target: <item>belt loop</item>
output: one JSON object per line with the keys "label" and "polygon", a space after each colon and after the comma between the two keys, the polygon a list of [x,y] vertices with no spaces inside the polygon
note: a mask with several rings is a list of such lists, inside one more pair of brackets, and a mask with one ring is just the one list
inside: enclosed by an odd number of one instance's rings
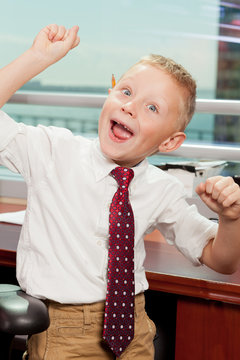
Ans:
{"label": "belt loop", "polygon": [[83,306],[83,310],[84,324],[86,325],[90,325],[91,323],[91,318],[90,309],[89,305],[84,304]]}

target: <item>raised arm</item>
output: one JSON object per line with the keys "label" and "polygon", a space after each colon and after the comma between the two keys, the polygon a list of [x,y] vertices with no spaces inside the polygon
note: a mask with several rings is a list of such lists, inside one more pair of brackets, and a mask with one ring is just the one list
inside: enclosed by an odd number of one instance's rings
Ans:
{"label": "raised arm", "polygon": [[198,194],[208,207],[219,215],[219,228],[216,237],[209,242],[204,249],[201,260],[204,264],[221,273],[232,273],[237,270],[240,263],[240,187],[235,183],[231,177],[225,177],[217,176],[208,179],[206,182],[199,185],[196,190]]}
{"label": "raised arm", "polygon": [[25,52],[15,60],[0,70],[0,107],[2,107],[7,101],[21,86],[51,65],[63,58],[68,52],[79,44],[80,40],[77,34],[79,29],[77,25],[68,30],[63,26],[59,26],[55,24],[51,24],[42,29],[36,37],[30,49]]}

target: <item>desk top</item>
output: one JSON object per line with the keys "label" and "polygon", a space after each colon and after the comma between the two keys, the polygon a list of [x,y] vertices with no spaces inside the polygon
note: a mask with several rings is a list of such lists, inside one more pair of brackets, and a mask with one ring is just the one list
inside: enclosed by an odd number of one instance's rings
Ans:
{"label": "desk top", "polygon": [[[203,298],[233,303],[240,304],[240,269],[235,273],[231,275],[226,275],[220,274],[204,266],[195,267],[174,247],[169,245],[164,241],[159,233],[154,232],[145,238],[146,257],[145,262],[146,273],[150,289],[155,290],[183,295]],[[16,252],[21,226],[4,223],[0,223],[0,265],[14,267],[16,264]],[[16,211],[25,209],[23,205],[0,204],[0,212]]]}

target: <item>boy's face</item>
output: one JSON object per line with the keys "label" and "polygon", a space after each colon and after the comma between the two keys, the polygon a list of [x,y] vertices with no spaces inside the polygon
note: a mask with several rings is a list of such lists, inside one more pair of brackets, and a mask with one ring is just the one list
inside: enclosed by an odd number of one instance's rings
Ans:
{"label": "boy's face", "polygon": [[170,76],[163,71],[150,65],[138,64],[127,72],[117,84],[114,89],[109,90],[109,95],[103,107],[99,121],[99,135],[101,150],[108,157],[121,166],[129,167],[133,167],[146,157],[158,151],[167,152],[174,150],[181,145],[185,138],[184,132],[177,132],[178,117],[183,105],[184,90],[180,88]]}

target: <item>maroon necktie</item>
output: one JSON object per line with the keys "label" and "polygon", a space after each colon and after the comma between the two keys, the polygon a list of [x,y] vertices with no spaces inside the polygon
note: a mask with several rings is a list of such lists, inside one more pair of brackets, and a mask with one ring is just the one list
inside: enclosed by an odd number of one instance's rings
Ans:
{"label": "maroon necktie", "polygon": [[118,184],[118,189],[114,195],[110,206],[109,225],[108,279],[105,312],[103,336],[113,352],[119,357],[133,339],[134,335],[134,297],[135,293],[134,276],[134,218],[132,209],[129,200],[128,187],[134,175],[134,170],[122,167],[118,167],[111,171],[111,176],[113,176]]}

